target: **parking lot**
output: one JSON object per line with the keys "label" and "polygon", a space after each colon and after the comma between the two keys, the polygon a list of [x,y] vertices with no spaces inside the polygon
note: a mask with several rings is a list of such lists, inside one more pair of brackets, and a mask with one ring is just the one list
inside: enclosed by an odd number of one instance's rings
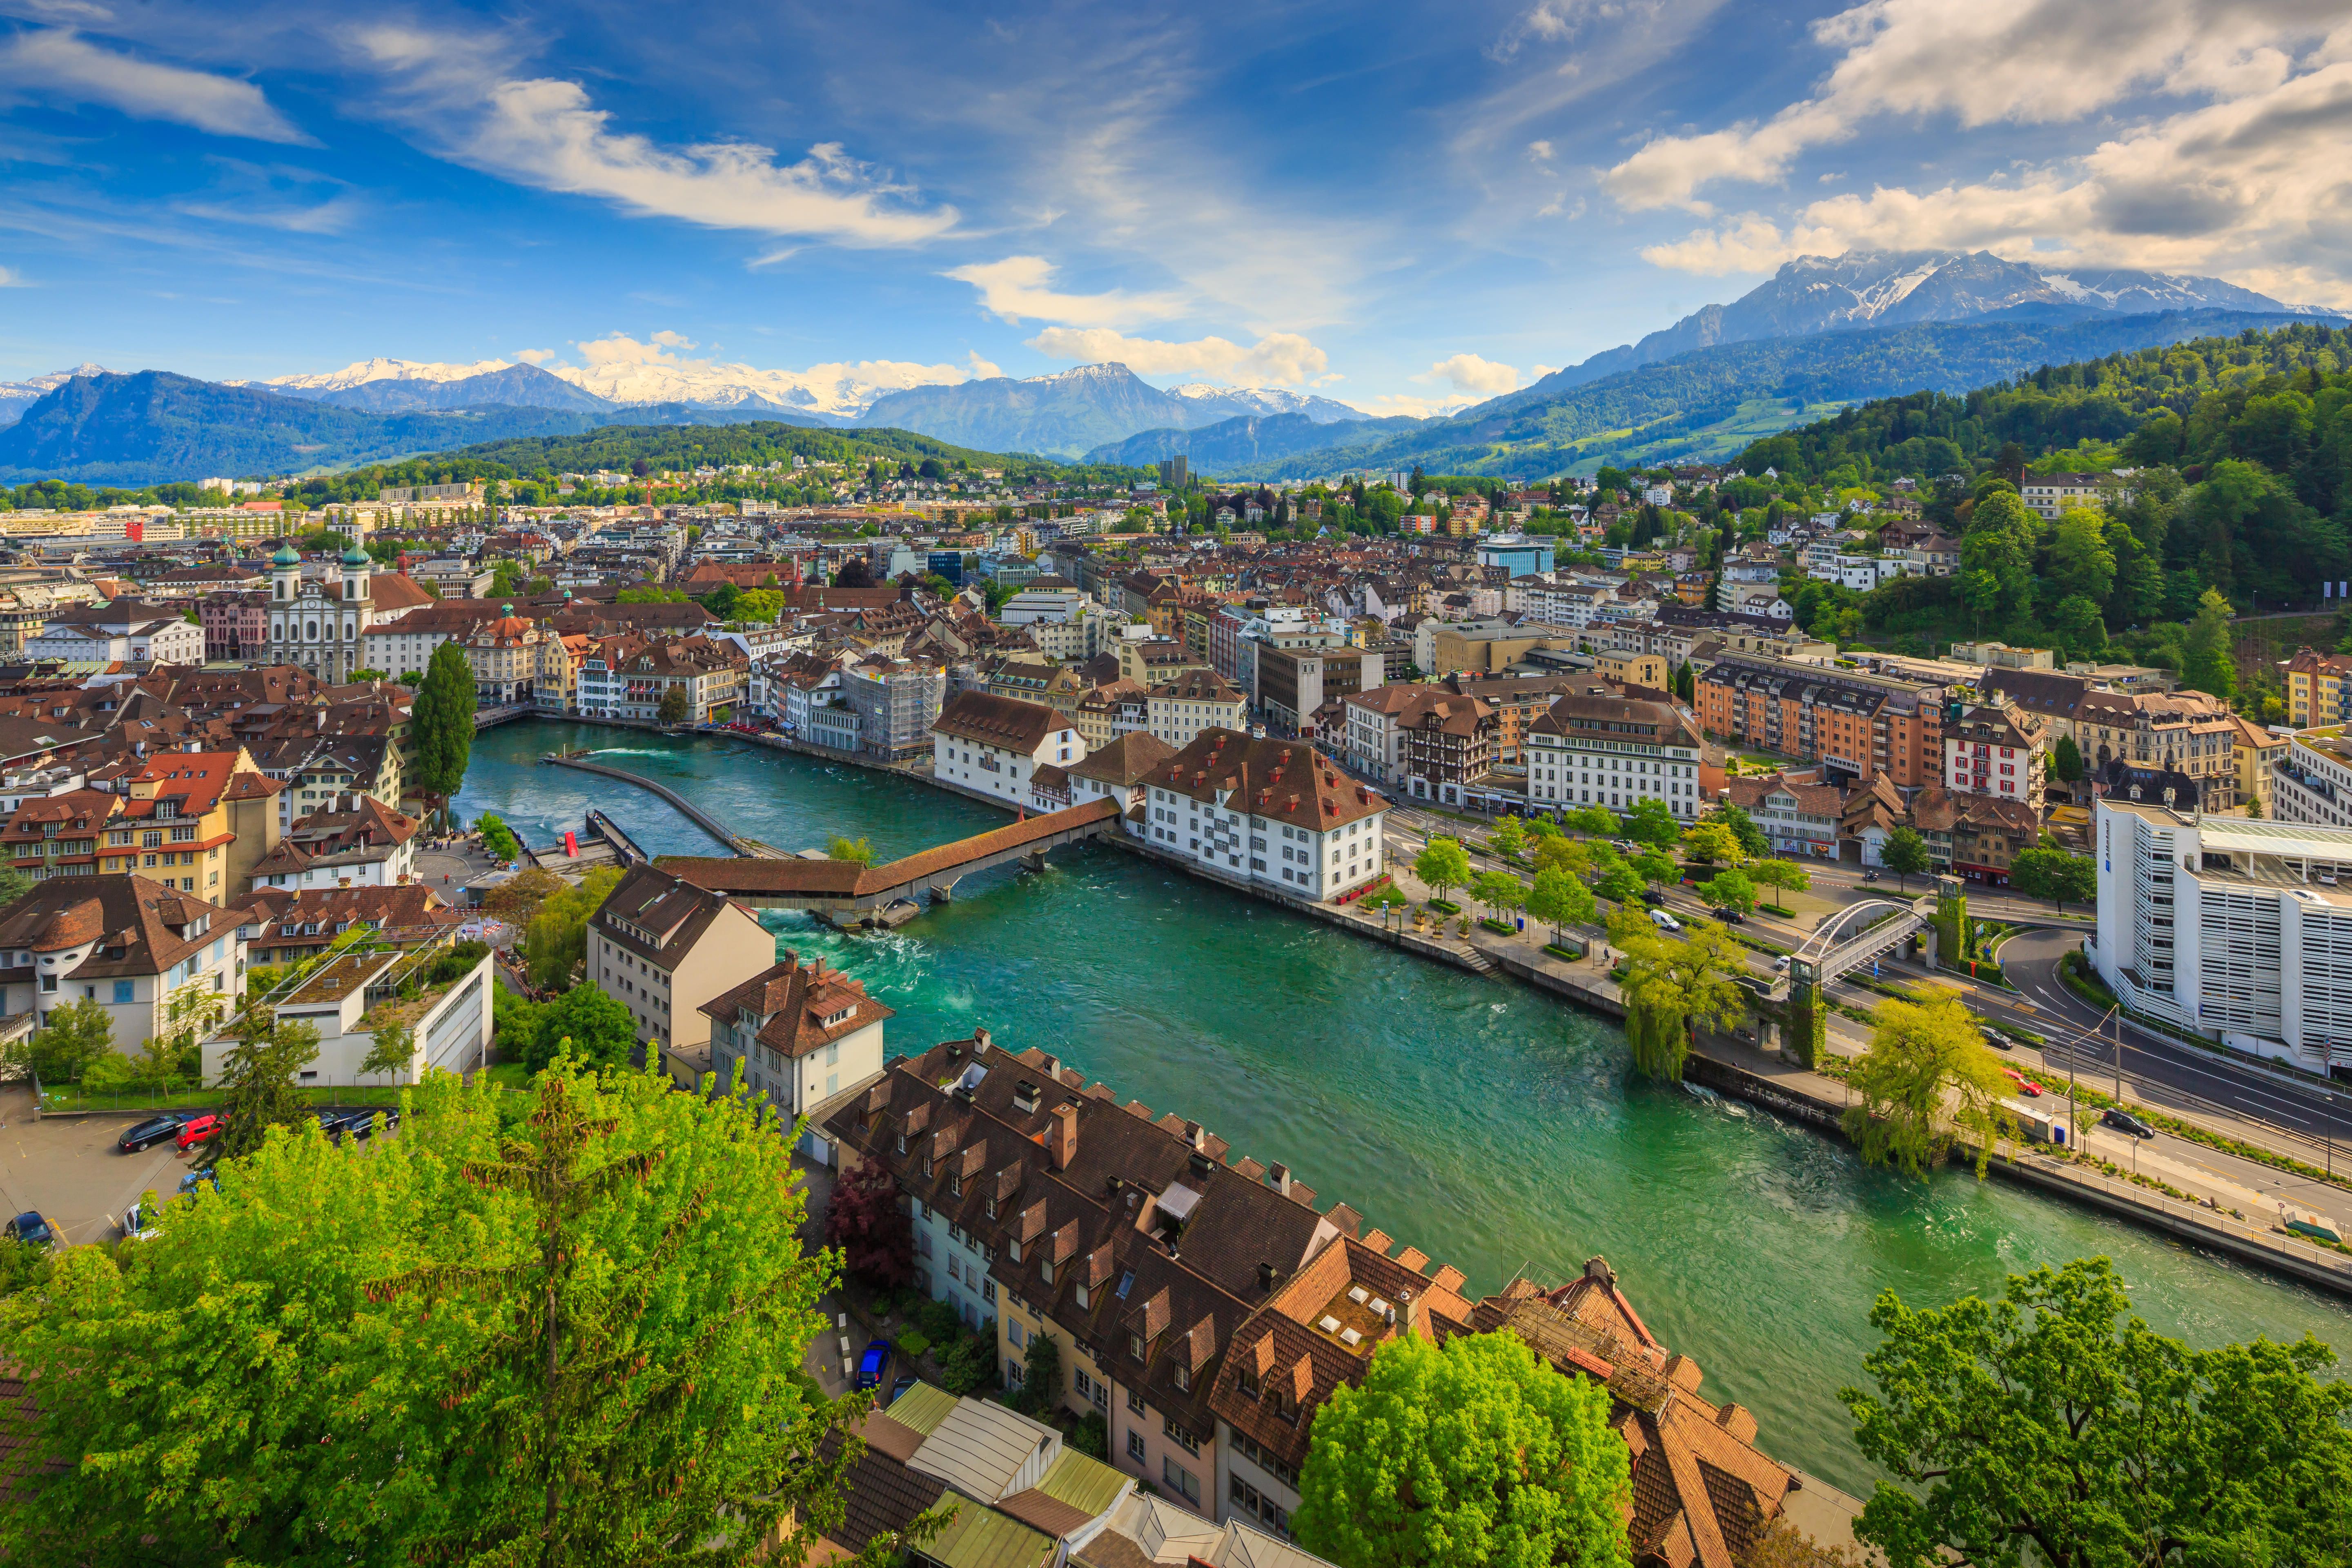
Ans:
{"label": "parking lot", "polygon": [[42,1214],[65,1242],[78,1244],[102,1241],[114,1235],[114,1221],[149,1188],[170,1197],[187,1164],[168,1141],[134,1155],[120,1153],[115,1145],[123,1131],[144,1116],[111,1114],[35,1121],[29,1089],[17,1086],[0,1087],[0,1208],[11,1215],[29,1210]]}

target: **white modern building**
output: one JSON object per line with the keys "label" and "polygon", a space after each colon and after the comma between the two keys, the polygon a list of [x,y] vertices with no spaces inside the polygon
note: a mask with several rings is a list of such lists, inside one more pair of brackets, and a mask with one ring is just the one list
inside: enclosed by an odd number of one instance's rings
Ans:
{"label": "white modern building", "polygon": [[2158,803],[2107,795],[2097,802],[2094,827],[2099,878],[2097,935],[2084,952],[2122,1005],[2247,1051],[2288,1061],[2316,1073],[2352,1063],[2352,828],[2199,815]]}
{"label": "white modern building", "polygon": [[1144,820],[1129,819],[1129,829],[1160,849],[1228,879],[1261,883],[1293,896],[1324,900],[1363,886],[1385,868],[1383,826],[1388,798],[1341,773],[1311,747],[1300,742],[1254,738],[1238,731],[1211,730],[1145,775]]}

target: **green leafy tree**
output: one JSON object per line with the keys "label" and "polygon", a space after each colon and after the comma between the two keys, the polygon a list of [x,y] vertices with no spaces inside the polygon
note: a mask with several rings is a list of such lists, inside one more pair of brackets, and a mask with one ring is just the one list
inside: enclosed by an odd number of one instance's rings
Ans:
{"label": "green leafy tree", "polygon": [[1638,876],[1654,888],[1681,879],[1681,867],[1674,858],[1655,849],[1646,849],[1632,858],[1631,864]]}
{"label": "green leafy tree", "polygon": [[855,839],[837,836],[831,839],[828,850],[828,858],[834,860],[853,863],[862,868],[869,868],[874,864],[875,855],[868,838],[862,837]]}
{"label": "green leafy tree", "polygon": [[2115,554],[2107,541],[2105,515],[2095,507],[2077,507],[2063,512],[2053,532],[2047,573],[2048,592],[2054,599],[2077,595],[2097,605],[2106,601],[2112,589],[2116,567]]}
{"label": "green leafy tree", "polygon": [[1588,835],[1605,837],[1615,834],[1618,829],[1617,818],[1607,808],[1599,806],[1584,806],[1564,814],[1562,821],[1567,827]]}
{"label": "green leafy tree", "polygon": [[1734,910],[1743,914],[1751,911],[1757,905],[1757,888],[1749,877],[1741,871],[1727,869],[1719,872],[1703,886],[1703,890],[1711,903]]}
{"label": "green leafy tree", "polygon": [[1360,1386],[1338,1388],[1316,1415],[1294,1528],[1299,1546],[1345,1568],[1531,1568],[1540,1564],[1622,1565],[1629,1560],[1624,1518],[1632,1507],[1629,1450],[1609,1424],[1610,1396],[1598,1383],[1556,1373],[1512,1333],[1455,1335],[1441,1348],[1415,1335],[1382,1342]]}
{"label": "green leafy tree", "polygon": [[1622,814],[1623,837],[1633,842],[1660,848],[1670,847],[1679,841],[1683,834],[1682,826],[1663,800],[1653,797],[1642,797]]}
{"label": "green leafy tree", "polygon": [[1893,1568],[2035,1563],[2056,1568],[2153,1568],[2168,1564],[2326,1564],[2352,1558],[2352,1383],[2317,1375],[2335,1364],[2334,1352],[2309,1334],[2292,1345],[2263,1339],[2202,1351],[2156,1333],[2135,1316],[2113,1263],[2103,1257],[2010,1277],[1998,1305],[1972,1294],[1945,1309],[1913,1310],[1891,1290],[1880,1295],[1870,1320],[1884,1338],[1864,1361],[1876,1391],[1842,1390],[1863,1454],[1889,1475],[1865,1506],[1853,1533]]}
{"label": "green leafy tree", "polygon": [[1748,864],[1748,853],[1729,825],[1718,819],[1710,818],[1693,825],[1683,836],[1685,852],[1692,858],[1706,864],[1737,868]]}
{"label": "green leafy tree", "polygon": [[476,823],[476,829],[480,835],[488,852],[500,860],[512,861],[521,858],[521,845],[509,826],[497,815],[485,813]]}
{"label": "green leafy tree", "polygon": [[1896,827],[1888,833],[1881,849],[1882,864],[1897,873],[1900,886],[1907,889],[1907,877],[1927,873],[1932,863],[1925,839],[1915,828],[1906,826]]}
{"label": "green leafy tree", "polygon": [[1022,1392],[1024,1407],[1032,1415],[1043,1418],[1052,1415],[1060,1407],[1063,1378],[1058,1343],[1049,1333],[1034,1332],[1025,1350]]}
{"label": "green leafy tree", "polygon": [[1706,820],[1717,821],[1729,828],[1749,858],[1763,858],[1769,851],[1769,841],[1746,809],[1734,802],[1725,801],[1706,814]]}
{"label": "green leafy tree", "polygon": [[1537,839],[1533,858],[1538,870],[1559,869],[1580,879],[1589,876],[1594,864],[1591,847],[1586,841],[1571,839],[1557,833]]}
{"label": "green leafy tree", "polygon": [[692,706],[682,683],[671,683],[666,689],[657,706],[656,714],[658,720],[663,725],[673,726],[686,722],[691,717]]}
{"label": "green leafy tree", "polygon": [[2000,1104],[2011,1086],[1973,1017],[1956,997],[1941,996],[1920,1002],[1889,1000],[1877,1004],[1871,1046],[1849,1068],[1848,1081],[1856,1101],[1845,1113],[1845,1129],[1867,1163],[1889,1165],[1921,1180],[1963,1135],[1974,1145],[1977,1173],[1981,1179],[1996,1144],[2013,1133],[2013,1121]]}
{"label": "green leafy tree", "polygon": [[1472,897],[1492,915],[1500,916],[1518,908],[1525,902],[1526,889],[1516,875],[1501,870],[1487,870],[1477,873],[1471,887]]}
{"label": "green leafy tree", "polygon": [[[1745,868],[1748,877],[1755,884],[1772,887],[1780,893],[1804,890],[1810,887],[1811,873],[1793,861],[1778,858],[1757,861]],[[1773,908],[1785,909],[1777,900]]]}
{"label": "green leafy tree", "polygon": [[1489,847],[1497,853],[1516,858],[1525,855],[1528,840],[1528,831],[1520,818],[1507,815],[1491,831],[1488,837]]}
{"label": "green leafy tree", "polygon": [[2218,589],[2208,587],[2199,598],[2196,614],[2182,642],[2185,659],[2182,670],[2183,683],[2193,689],[2208,692],[2227,703],[2235,698],[2238,681],[2232,653],[2232,606]]}
{"label": "green leafy tree", "polygon": [[1643,879],[1635,867],[1612,850],[1605,857],[1596,854],[1593,858],[1597,872],[1592,886],[1596,895],[1620,904],[1638,897],[1644,885]]}
{"label": "green leafy tree", "polygon": [[199,982],[184,984],[165,999],[163,1032],[142,1040],[139,1057],[132,1061],[131,1079],[142,1088],[160,1092],[180,1079],[194,1081],[201,1075],[201,1043],[228,1013],[228,997],[207,990]]}
{"label": "green leafy tree", "polygon": [[2060,737],[2052,752],[2051,771],[2053,777],[2060,782],[2071,784],[2079,781],[2084,776],[2084,765],[2079,748],[2070,733]]}
{"label": "green leafy tree", "polygon": [[1431,839],[1413,860],[1413,875],[1442,898],[1450,889],[1468,887],[1473,871],[1466,852],[1457,838],[1441,837]]}
{"label": "green leafy tree", "polygon": [[471,668],[463,649],[455,642],[444,642],[435,649],[412,707],[410,724],[416,757],[414,779],[418,791],[445,808],[463,784],[473,741],[476,690]]}
{"label": "green leafy tree", "polygon": [[635,1020],[624,1004],[593,985],[582,983],[544,1005],[539,1015],[526,1065],[534,1074],[543,1070],[560,1056],[568,1055],[593,1068],[613,1068],[628,1065],[637,1044]]}
{"label": "green leafy tree", "polygon": [[520,951],[533,986],[549,991],[567,984],[573,971],[584,961],[587,921],[622,879],[618,868],[606,867],[591,871],[576,887],[564,886],[551,877],[556,888],[526,910],[518,911],[524,928]]}
{"label": "green leafy tree", "polygon": [[113,1052],[112,1021],[105,1006],[92,999],[78,998],[51,1009],[39,1027],[22,1044],[9,1047],[8,1059],[18,1066],[28,1066],[45,1084],[80,1083],[93,1064]]}
{"label": "green leafy tree", "polygon": [[1596,906],[1593,891],[1580,878],[1562,868],[1538,869],[1527,900],[1527,910],[1531,916],[1552,925],[1556,942],[1564,937],[1566,925],[1588,923],[1593,919]]}
{"label": "green leafy tree", "polygon": [[281,1021],[268,1009],[255,1008],[241,1016],[230,1031],[237,1042],[224,1056],[218,1081],[223,1092],[220,1133],[204,1148],[208,1163],[251,1154],[264,1146],[270,1129],[297,1130],[310,1122],[310,1112],[299,1090],[299,1075],[317,1057],[320,1035],[314,1026],[303,1020]]}
{"label": "green leafy tree", "polygon": [[2073,855],[2046,843],[2017,853],[2009,870],[2011,886],[2030,898],[2051,900],[2060,911],[2068,900],[2084,903],[2096,897],[2096,865],[2090,858]]}
{"label": "green leafy tree", "polygon": [[1723,1028],[1744,1015],[1747,1002],[1734,977],[1745,969],[1745,954],[1722,926],[1705,921],[1687,921],[1680,938],[1663,933],[1641,912],[1622,909],[1611,923],[1612,941],[1627,954],[1620,990],[1628,1006],[1627,1033],[1636,1068],[1653,1079],[1677,1081],[1697,1027]]}
{"label": "green leafy tree", "polygon": [[36,885],[29,877],[11,865],[0,865],[0,910],[4,910],[28,896],[35,890]]}
{"label": "green leafy tree", "polygon": [[415,1062],[415,1033],[413,1019],[396,1011],[386,1011],[383,1016],[362,1021],[371,1033],[371,1048],[359,1071],[363,1075],[396,1076],[404,1081]]}

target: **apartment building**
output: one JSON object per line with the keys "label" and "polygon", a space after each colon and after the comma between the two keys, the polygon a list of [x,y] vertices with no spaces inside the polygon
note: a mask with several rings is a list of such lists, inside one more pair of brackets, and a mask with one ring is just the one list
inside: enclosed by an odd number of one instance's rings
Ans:
{"label": "apartment building", "polygon": [[0,1006],[8,1015],[32,1014],[44,1025],[51,1010],[70,1001],[92,1000],[107,1010],[117,1050],[134,1052],[143,1039],[169,1032],[171,1000],[184,992],[197,998],[219,998],[223,1005],[243,990],[247,951],[240,929],[245,914],[138,874],[105,874],[46,881],[0,913]]}
{"label": "apartment building", "polygon": [[1257,738],[1232,730],[1211,730],[1144,775],[1145,814],[1140,835],[1156,847],[1222,877],[1263,884],[1292,896],[1320,900],[1371,881],[1386,866],[1381,827],[1390,802],[1369,786],[1349,781],[1305,742]]}
{"label": "apartment building", "polygon": [[2105,506],[2111,495],[2117,503],[2130,500],[2137,491],[2128,482],[2110,473],[2071,473],[2025,474],[2018,490],[2025,506],[2048,521],[2056,521],[2065,510],[2082,506]]}
{"label": "apartment building", "polygon": [[[886,1024],[895,1011],[869,996],[861,984],[819,959],[806,963],[789,950],[782,959],[699,1006],[708,1022],[708,1069],[723,1089],[741,1083],[766,1100],[782,1124],[803,1116],[814,1118],[799,1146],[802,1152],[822,1163],[833,1163],[833,1144],[820,1122],[838,1098],[862,1089],[883,1070]],[[673,1059],[692,1059],[691,1047],[672,1047]]]}
{"label": "apartment building", "polygon": [[2284,664],[2285,716],[2289,726],[2300,729],[2352,722],[2352,655],[2318,652],[2304,647]]}
{"label": "apartment building", "polygon": [[243,894],[251,870],[279,843],[278,785],[257,772],[250,755],[241,749],[226,752],[165,752],[127,764],[101,787],[26,800],[12,816],[0,837],[16,869],[35,879],[136,872],[165,886],[225,903]]}
{"label": "apartment building", "polygon": [[1527,739],[1528,795],[1533,805],[1559,811],[1590,805],[1627,807],[1646,797],[1663,800],[1679,819],[1695,820],[1708,803],[1700,773],[1706,752],[1702,740],[1686,718],[1668,702],[1635,700],[1598,689],[1560,697],[1530,726]]}
{"label": "apartment building", "polygon": [[2242,768],[2237,752],[2242,723],[2221,700],[2204,692],[2115,692],[2095,689],[2085,693],[2075,716],[2074,735],[2088,773],[2098,786],[2113,791],[2129,773],[2171,773],[2187,775],[2194,784],[2200,806],[2210,812],[2230,812],[2243,804]]}
{"label": "apartment building", "polygon": [[1147,706],[1147,727],[1150,733],[1171,748],[1181,750],[1206,729],[1244,730],[1248,724],[1248,702],[1244,694],[1210,669],[1195,669],[1149,691]]}
{"label": "apartment building", "polygon": [[2279,822],[2352,828],[2352,742],[2347,742],[2343,725],[2333,725],[2295,733],[2288,738],[2284,755],[2272,767],[2273,815]]}
{"label": "apartment building", "polygon": [[2085,952],[2122,1005],[2252,1052],[2324,1074],[2352,1064],[2352,828],[2213,816],[2111,794],[2096,803],[2093,832],[2100,869],[2095,943]]}
{"label": "apartment building", "polygon": [[774,960],[774,940],[750,910],[648,865],[633,868],[588,921],[584,980],[625,1005],[651,1056],[664,1047],[688,1051],[709,1047],[710,1020],[703,1005],[751,973],[763,973]]}
{"label": "apartment building", "polygon": [[1772,856],[1835,858],[1839,853],[1840,826],[1846,810],[1844,792],[1833,785],[1782,773],[1763,775],[1747,774],[1726,779],[1723,797],[1742,807],[1765,835]]}
{"label": "apartment building", "polygon": [[1741,654],[1718,657],[1696,678],[1693,703],[1703,731],[1767,752],[1827,767],[1848,783],[1885,771],[1896,785],[1911,789],[1939,781],[1945,765],[1940,711],[1948,688],[1785,659]]}
{"label": "apartment building", "polygon": [[859,716],[861,748],[868,753],[898,762],[918,756],[930,745],[930,730],[946,699],[946,672],[939,664],[902,660],[873,661],[843,668],[838,675],[842,700]]}
{"label": "apartment building", "polygon": [[1944,765],[1941,783],[1954,794],[1970,794],[2025,804],[2038,822],[2044,797],[2044,730],[2032,715],[2013,707],[1990,703],[1965,710],[1956,723],[1947,723],[1943,732]]}
{"label": "apartment building", "polygon": [[1383,655],[1345,646],[1286,647],[1262,643],[1255,649],[1256,699],[1270,728],[1281,734],[1298,734],[1305,723],[1328,704],[1380,686],[1386,677]]}
{"label": "apartment building", "polygon": [[1499,721],[1494,710],[1477,698],[1458,695],[1444,687],[1419,686],[1386,687],[1348,701],[1345,744],[1356,766],[1416,797],[1458,805],[1466,785],[1493,769]]}
{"label": "apartment building", "polygon": [[978,691],[963,691],[945,703],[932,727],[934,777],[1026,808],[1032,801],[1035,772],[1042,767],[1066,768],[1087,753],[1085,740],[1075,723],[1049,706]]}

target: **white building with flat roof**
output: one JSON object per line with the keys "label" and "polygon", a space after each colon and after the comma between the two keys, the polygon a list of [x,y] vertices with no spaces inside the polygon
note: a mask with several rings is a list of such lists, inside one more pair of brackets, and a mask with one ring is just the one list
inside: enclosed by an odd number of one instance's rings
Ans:
{"label": "white building with flat roof", "polygon": [[2099,877],[2097,936],[2084,951],[2122,1005],[2242,1048],[2324,1073],[2336,1064],[2352,1065],[2352,828],[2194,814],[2156,803],[2109,795],[2099,799],[2093,826]]}

